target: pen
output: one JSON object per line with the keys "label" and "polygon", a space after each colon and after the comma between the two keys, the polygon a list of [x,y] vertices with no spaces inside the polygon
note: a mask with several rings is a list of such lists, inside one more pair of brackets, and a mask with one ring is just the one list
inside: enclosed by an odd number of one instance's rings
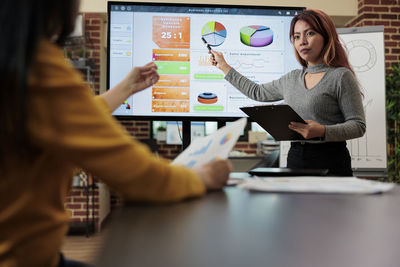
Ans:
{"label": "pen", "polygon": [[213,54],[211,52],[211,47],[207,42],[204,37],[201,37],[201,38],[204,43],[204,45],[205,43],[207,47],[213,58],[214,59],[215,59]]}

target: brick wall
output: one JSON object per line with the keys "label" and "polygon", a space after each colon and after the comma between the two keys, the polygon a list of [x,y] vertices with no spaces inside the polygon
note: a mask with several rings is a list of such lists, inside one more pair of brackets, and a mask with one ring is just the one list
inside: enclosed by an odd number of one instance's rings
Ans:
{"label": "brick wall", "polygon": [[[133,138],[140,140],[150,138],[150,129],[151,129],[149,121],[141,121],[123,120],[119,120],[119,121]],[[162,157],[173,160],[180,152],[181,154],[182,149],[181,145],[170,145],[163,142],[157,142],[158,150],[158,154]],[[242,141],[235,145],[234,149],[241,152],[245,152],[249,154],[256,154],[256,150],[257,148],[256,144],[250,144],[246,142]]]}
{"label": "brick wall", "polygon": [[257,150],[257,144],[249,144],[248,142],[240,141],[235,145],[234,150],[241,151],[239,152],[244,152],[248,154],[256,154]]}
{"label": "brick wall", "polygon": [[400,62],[400,0],[358,0],[358,16],[346,24],[347,27],[373,26],[378,25],[384,25],[385,53],[386,73],[390,73],[392,66]]}
{"label": "brick wall", "polygon": [[92,73],[93,77],[94,90],[95,94],[99,94],[100,88],[100,55],[102,32],[102,24],[103,18],[102,14],[98,13],[84,13],[85,35],[85,41],[87,52],[87,57],[92,63],[93,69]]}
{"label": "brick wall", "polygon": [[150,137],[150,129],[151,129],[149,121],[143,121],[123,120],[119,120],[120,124],[121,123],[131,136],[137,139],[149,139]]}
{"label": "brick wall", "polygon": [[[182,152],[182,146],[180,145],[170,145],[163,143],[158,142],[158,154],[162,157],[173,160],[178,154]],[[257,151],[257,145],[255,144],[250,144],[247,142],[241,141],[237,142],[237,143],[233,149],[234,150],[247,153],[248,154],[253,154],[255,155]]]}
{"label": "brick wall", "polygon": [[[88,13],[83,14],[84,22],[84,37],[78,42],[66,48],[67,49],[77,50],[82,49],[82,45],[85,48],[86,56],[88,63],[92,68],[91,72],[89,86],[91,86],[95,94],[99,94],[100,90],[100,55],[102,31],[103,14],[97,13]],[[64,203],[65,208],[70,214],[70,221],[72,225],[76,225],[81,224],[82,226],[86,224],[87,203],[86,190],[82,187],[73,187]],[[99,190],[96,186],[94,193],[94,218],[93,215],[93,196],[90,190],[89,203],[89,223],[93,220],[95,224],[93,226],[97,229],[99,222]],[[86,81],[86,74],[84,73],[84,78]]]}
{"label": "brick wall", "polygon": [[[80,187],[73,187],[68,196],[64,204],[65,208],[70,214],[71,219],[69,220],[73,223],[85,223],[86,221],[87,198],[85,189]],[[95,201],[94,210],[94,220],[96,226],[99,220],[99,193],[98,188],[95,188],[94,195],[94,203]],[[89,222],[91,222],[93,218],[93,211],[92,199],[93,201],[92,191],[90,191],[89,196]]]}
{"label": "brick wall", "polygon": [[171,145],[163,143],[158,143],[158,152],[159,156],[172,160],[182,151],[182,146],[180,145]]}

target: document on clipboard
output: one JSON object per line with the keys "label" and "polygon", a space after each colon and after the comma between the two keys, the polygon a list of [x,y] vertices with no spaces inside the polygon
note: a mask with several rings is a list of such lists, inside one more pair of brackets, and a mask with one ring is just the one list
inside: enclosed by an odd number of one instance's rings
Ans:
{"label": "document on clipboard", "polygon": [[303,136],[296,132],[288,128],[289,122],[297,122],[306,123],[289,105],[285,104],[280,104],[276,105],[263,105],[248,107],[241,107],[240,109],[249,116],[252,120],[256,122],[270,134],[276,141],[299,140],[305,140]]}

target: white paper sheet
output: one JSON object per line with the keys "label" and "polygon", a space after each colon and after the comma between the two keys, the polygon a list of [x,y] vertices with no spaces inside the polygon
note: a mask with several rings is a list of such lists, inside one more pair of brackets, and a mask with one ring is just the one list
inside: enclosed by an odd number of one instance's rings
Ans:
{"label": "white paper sheet", "polygon": [[270,192],[282,192],[305,193],[324,193],[347,194],[370,194],[388,191],[394,188],[395,184],[361,179],[354,177],[290,177],[268,178],[256,178],[254,179],[250,178],[237,186],[240,188],[250,190]]}
{"label": "white paper sheet", "polygon": [[201,138],[195,139],[182,153],[178,155],[172,163],[173,164],[183,165],[189,167],[195,167],[213,161],[217,159],[227,159],[229,153],[233,148],[246,125],[247,121],[247,118],[243,118],[231,123],[212,134],[208,136]]}

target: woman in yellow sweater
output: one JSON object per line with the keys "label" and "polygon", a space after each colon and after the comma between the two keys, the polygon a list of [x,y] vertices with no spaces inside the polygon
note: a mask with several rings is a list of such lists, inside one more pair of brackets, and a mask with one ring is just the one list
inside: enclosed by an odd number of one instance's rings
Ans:
{"label": "woman in yellow sweater", "polygon": [[207,189],[219,189],[225,184],[232,166],[226,161],[217,161],[193,170],[178,166],[172,166],[166,161],[153,156],[146,147],[131,138],[110,114],[126,97],[150,86],[159,79],[154,63],[134,68],[122,82],[105,94],[94,97],[78,72],[64,59],[62,50],[50,40],[59,42],[72,31],[80,1],[62,0],[0,0],[0,31],[4,37],[0,43],[0,79],[2,83],[0,93],[0,135],[2,142],[0,149],[0,266],[62,266],[59,253],[68,224],[69,219],[64,207],[64,201],[70,187],[74,168],[79,167],[88,171],[103,181],[129,201],[165,202],[203,195]]}

